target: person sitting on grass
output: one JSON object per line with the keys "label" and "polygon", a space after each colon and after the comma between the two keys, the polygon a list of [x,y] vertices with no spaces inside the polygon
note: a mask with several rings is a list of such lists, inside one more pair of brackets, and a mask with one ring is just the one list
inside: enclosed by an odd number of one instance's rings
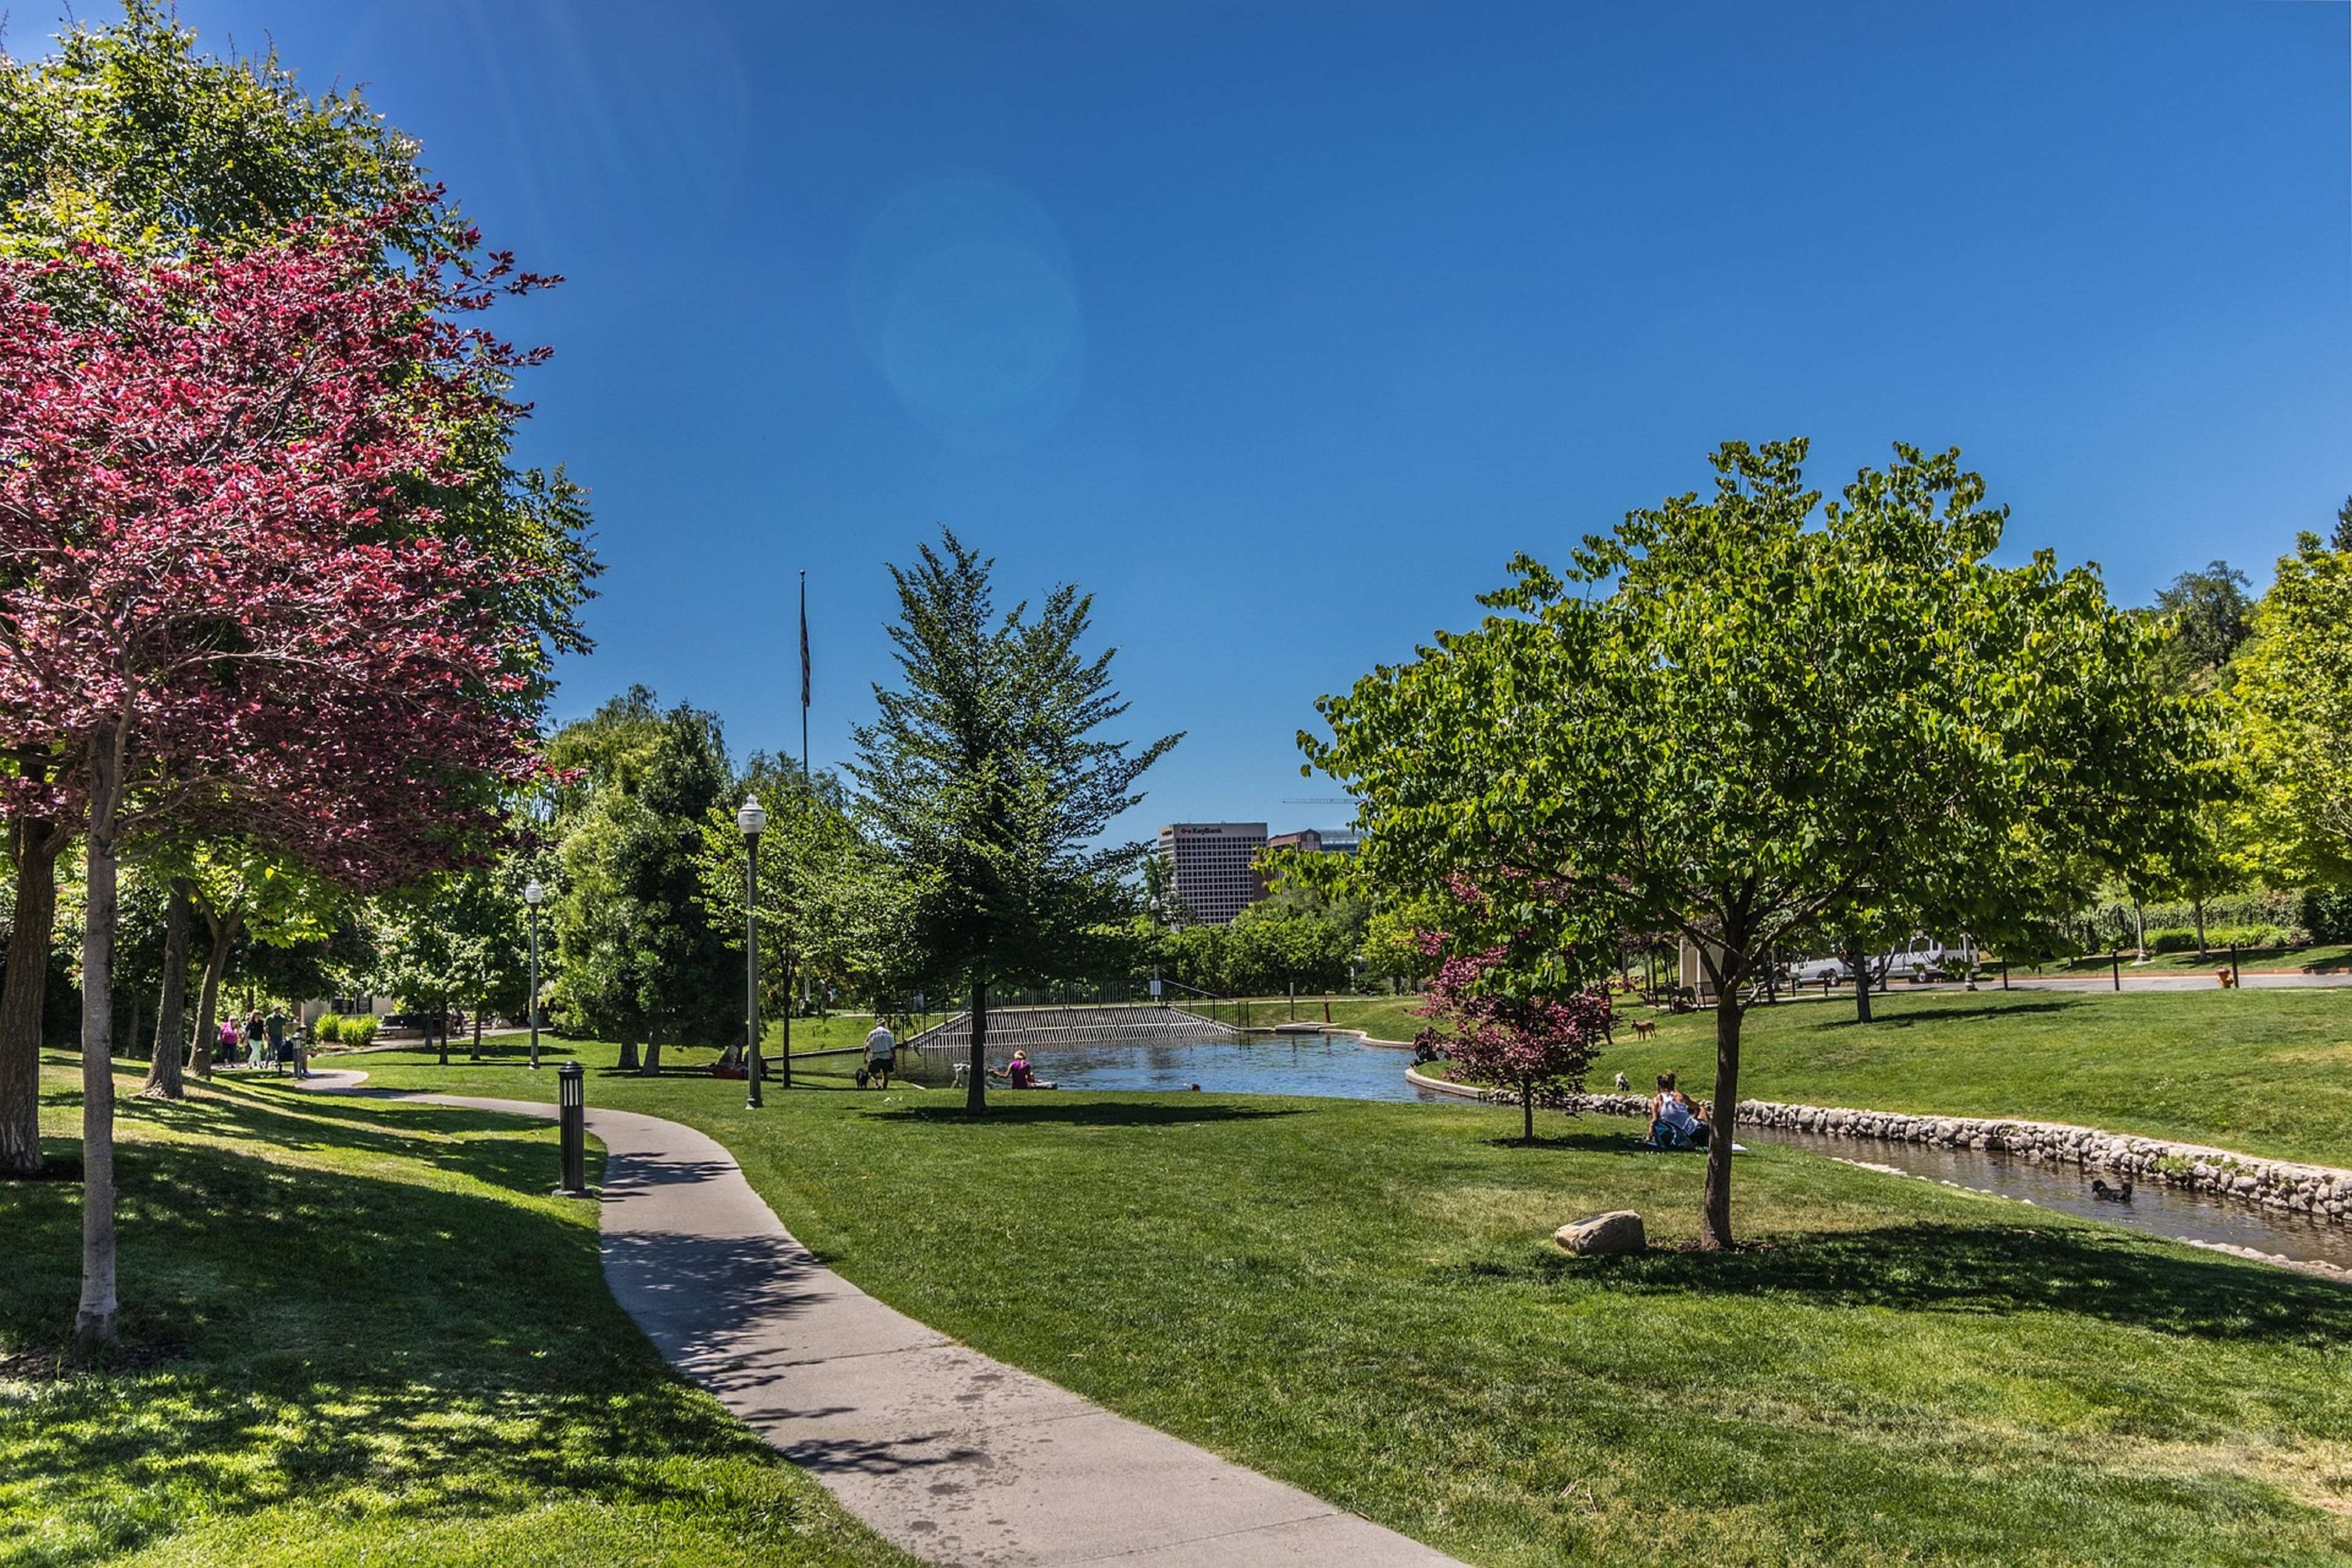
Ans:
{"label": "person sitting on grass", "polygon": [[1024,1051],[1016,1049],[1004,1068],[989,1069],[989,1076],[1005,1080],[1009,1088],[1019,1089],[1053,1089],[1056,1085],[1037,1079]]}
{"label": "person sitting on grass", "polygon": [[1652,1143],[1658,1148],[1704,1148],[1708,1131],[1706,1125],[1696,1114],[1689,1100],[1676,1088],[1676,1075],[1670,1072],[1657,1076],[1658,1092],[1651,1103]]}
{"label": "person sitting on grass", "polygon": [[867,1081],[872,1086],[887,1089],[895,1061],[896,1038],[878,1016],[876,1026],[865,1038],[864,1059],[867,1071]]}

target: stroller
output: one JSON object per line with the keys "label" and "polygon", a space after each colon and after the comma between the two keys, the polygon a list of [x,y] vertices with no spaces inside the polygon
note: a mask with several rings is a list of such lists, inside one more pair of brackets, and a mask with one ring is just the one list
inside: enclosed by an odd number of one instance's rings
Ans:
{"label": "stroller", "polygon": [[1661,1120],[1652,1120],[1649,1137],[1642,1146],[1661,1152],[1679,1150],[1706,1150],[1711,1131],[1704,1121],[1688,1129],[1681,1128]]}

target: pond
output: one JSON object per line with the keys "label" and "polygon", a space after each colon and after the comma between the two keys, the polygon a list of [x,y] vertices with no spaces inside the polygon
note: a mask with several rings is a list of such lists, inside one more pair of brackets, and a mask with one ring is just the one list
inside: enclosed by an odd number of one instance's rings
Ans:
{"label": "pond", "polygon": [[[1114,1043],[1034,1047],[1027,1052],[1042,1078],[1066,1088],[1101,1090],[1184,1090],[1197,1084],[1203,1092],[1282,1094],[1404,1102],[1446,1098],[1418,1089],[1404,1080],[1410,1052],[1362,1045],[1354,1036],[1299,1033],[1271,1036],[1223,1037],[1171,1044]],[[925,1082],[943,1076],[938,1064],[923,1064]],[[1002,1063],[1003,1053],[991,1051],[992,1062]]]}

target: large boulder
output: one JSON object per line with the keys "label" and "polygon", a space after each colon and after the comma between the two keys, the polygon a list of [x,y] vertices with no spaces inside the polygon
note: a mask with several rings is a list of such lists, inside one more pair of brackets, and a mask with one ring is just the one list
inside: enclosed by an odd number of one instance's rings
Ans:
{"label": "large boulder", "polygon": [[1635,1211],[1615,1211],[1569,1223],[1556,1231],[1554,1239],[1560,1247],[1579,1257],[1635,1253],[1645,1249],[1646,1241],[1642,1216]]}

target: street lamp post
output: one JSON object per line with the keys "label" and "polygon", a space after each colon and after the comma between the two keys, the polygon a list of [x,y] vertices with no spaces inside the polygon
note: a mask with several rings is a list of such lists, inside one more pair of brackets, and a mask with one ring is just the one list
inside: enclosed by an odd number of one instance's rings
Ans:
{"label": "street lamp post", "polygon": [[539,1067],[539,914],[545,897],[545,889],[536,879],[528,881],[521,892],[529,912],[530,947],[530,992],[527,1001],[530,1033],[529,1067],[535,1071]]}
{"label": "street lamp post", "polygon": [[763,1106],[757,972],[757,897],[760,838],[767,824],[767,814],[756,795],[747,796],[737,815],[737,823],[746,843],[747,863],[746,916],[747,923],[747,1109],[760,1109]]}

